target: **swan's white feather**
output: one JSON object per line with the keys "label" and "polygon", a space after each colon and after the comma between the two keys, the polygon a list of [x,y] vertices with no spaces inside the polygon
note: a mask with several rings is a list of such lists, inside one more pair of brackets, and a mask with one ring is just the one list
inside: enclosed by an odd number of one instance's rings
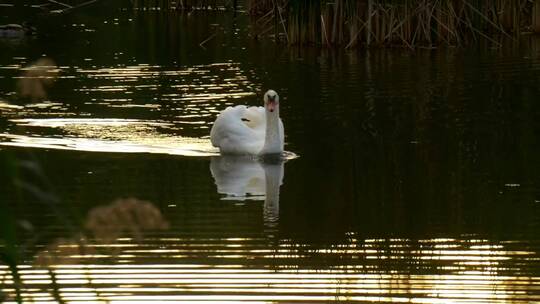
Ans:
{"label": "swan's white feather", "polygon": [[[213,125],[210,133],[212,145],[220,148],[221,153],[230,154],[247,154],[256,155],[261,151],[265,143],[266,123],[266,112],[264,107],[247,107],[243,105],[232,107],[228,107],[220,113]],[[279,131],[282,139],[284,137],[284,130],[281,118],[279,121]]]}

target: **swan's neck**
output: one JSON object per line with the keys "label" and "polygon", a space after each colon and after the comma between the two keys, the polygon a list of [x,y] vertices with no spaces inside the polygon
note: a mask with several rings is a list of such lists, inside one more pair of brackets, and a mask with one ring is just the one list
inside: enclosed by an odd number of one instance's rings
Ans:
{"label": "swan's neck", "polygon": [[282,153],[282,139],[279,130],[279,107],[276,107],[273,112],[266,111],[266,123],[265,142],[263,148],[259,154],[277,154]]}

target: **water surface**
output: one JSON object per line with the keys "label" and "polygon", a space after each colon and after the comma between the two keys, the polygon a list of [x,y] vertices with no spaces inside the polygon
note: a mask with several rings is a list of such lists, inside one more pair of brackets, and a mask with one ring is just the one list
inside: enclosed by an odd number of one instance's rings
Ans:
{"label": "water surface", "polygon": [[[294,302],[531,303],[540,301],[540,122],[540,52],[529,39],[502,49],[378,50],[352,52],[286,49],[269,41],[253,41],[246,18],[219,13],[179,15],[153,11],[87,11],[41,20],[39,36],[21,41],[0,40],[0,152],[8,173],[3,179],[2,206],[6,214],[12,214],[17,231],[16,249],[24,301],[107,302]],[[221,159],[209,142],[209,129],[218,112],[228,106],[238,104],[261,105],[262,92],[271,87],[279,92],[286,133],[286,149],[300,156],[282,163],[260,163],[251,159]],[[21,97],[20,82],[56,78],[40,98]],[[8,266],[1,266],[0,284],[5,301],[16,301]],[[28,66],[44,55],[53,61],[44,74],[32,74]],[[198,44],[215,34],[203,47]]]}

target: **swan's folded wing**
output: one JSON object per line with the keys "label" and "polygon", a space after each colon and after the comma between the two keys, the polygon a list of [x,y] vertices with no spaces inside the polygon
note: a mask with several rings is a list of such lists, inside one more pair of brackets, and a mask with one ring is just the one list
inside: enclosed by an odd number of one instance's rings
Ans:
{"label": "swan's folded wing", "polygon": [[249,127],[253,129],[265,128],[266,119],[266,115],[265,111],[263,107],[248,107],[244,112],[242,117],[242,121]]}
{"label": "swan's folded wing", "polygon": [[[235,107],[229,107],[220,113],[211,130],[211,141],[213,146],[219,147],[222,152],[229,153],[243,153],[254,154],[258,153],[264,144],[264,117],[261,119],[261,110],[256,107],[247,108],[244,106],[237,106]],[[265,115],[263,108],[262,115]]]}

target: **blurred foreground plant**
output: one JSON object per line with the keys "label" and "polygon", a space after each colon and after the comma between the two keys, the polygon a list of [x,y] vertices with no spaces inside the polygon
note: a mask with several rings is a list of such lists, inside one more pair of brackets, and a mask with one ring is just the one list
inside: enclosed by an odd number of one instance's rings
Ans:
{"label": "blurred foreground plant", "polygon": [[47,97],[47,93],[46,89],[52,85],[58,75],[59,71],[53,60],[49,58],[41,58],[28,66],[22,69],[22,74],[17,84],[20,97],[29,98],[33,101],[45,99]]}
{"label": "blurred foreground plant", "polygon": [[118,254],[119,247],[101,245],[109,245],[121,238],[132,238],[140,241],[147,232],[151,231],[168,229],[169,225],[162,215],[160,210],[152,204],[152,203],[134,198],[126,198],[117,200],[108,205],[95,207],[89,211],[80,231],[70,238],[59,238],[38,253],[35,259],[35,264],[46,267],[65,264],[75,264],[83,261],[79,259],[85,255],[100,254],[112,257]]}

